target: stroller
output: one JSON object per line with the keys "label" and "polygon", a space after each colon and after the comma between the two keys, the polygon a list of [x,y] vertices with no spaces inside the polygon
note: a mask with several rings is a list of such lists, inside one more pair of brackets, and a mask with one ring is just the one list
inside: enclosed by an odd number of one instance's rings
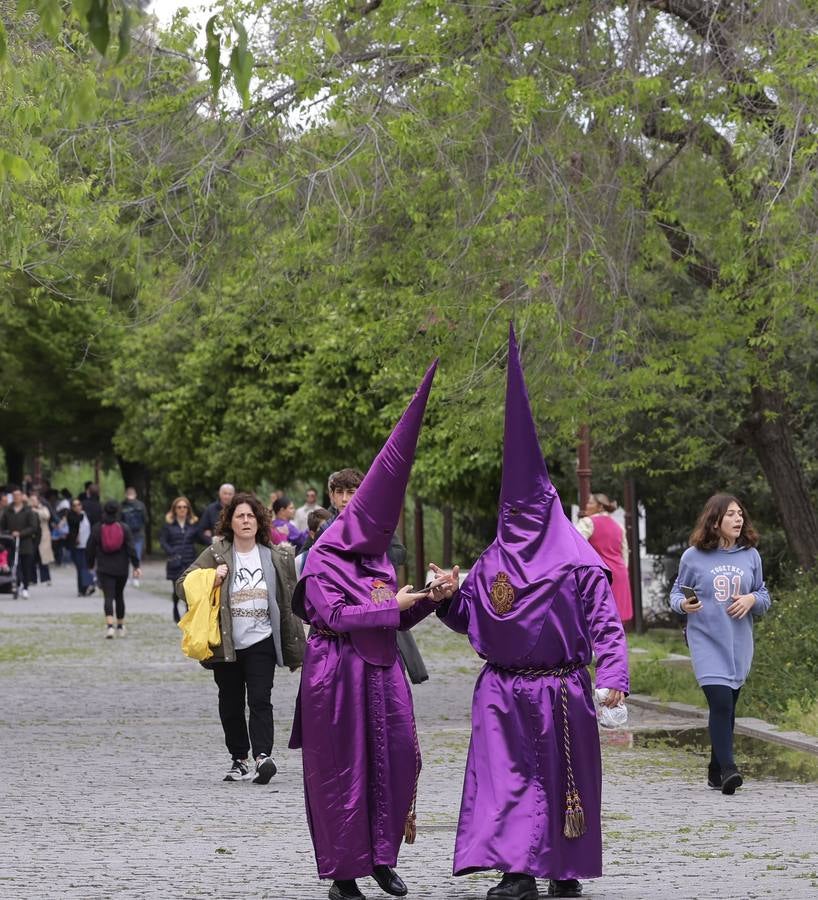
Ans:
{"label": "stroller", "polygon": [[[11,594],[15,600],[18,596],[18,587],[19,538],[6,533],[0,533],[0,562],[5,561],[5,565],[0,565],[0,594]],[[10,566],[9,564],[9,554],[14,554]]]}

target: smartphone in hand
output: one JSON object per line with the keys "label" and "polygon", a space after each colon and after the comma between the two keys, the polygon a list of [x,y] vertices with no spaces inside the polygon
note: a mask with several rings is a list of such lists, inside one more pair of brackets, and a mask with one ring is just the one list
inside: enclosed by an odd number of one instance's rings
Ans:
{"label": "smartphone in hand", "polygon": [[695,590],[689,586],[681,585],[680,584],[680,588],[684,595],[686,599],[691,601],[696,604],[700,604],[701,602],[697,596]]}

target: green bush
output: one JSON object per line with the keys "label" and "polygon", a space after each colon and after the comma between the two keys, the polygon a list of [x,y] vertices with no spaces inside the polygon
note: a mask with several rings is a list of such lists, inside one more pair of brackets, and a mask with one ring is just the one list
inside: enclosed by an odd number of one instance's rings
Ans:
{"label": "green bush", "polygon": [[773,602],[768,614],[755,622],[755,652],[752,669],[742,696],[743,715],[754,715],[774,721],[783,722],[785,715],[787,724],[793,724],[793,706],[799,707],[805,716],[813,710],[818,699],[818,571],[807,573],[799,571],[793,584],[781,587],[773,593]]}

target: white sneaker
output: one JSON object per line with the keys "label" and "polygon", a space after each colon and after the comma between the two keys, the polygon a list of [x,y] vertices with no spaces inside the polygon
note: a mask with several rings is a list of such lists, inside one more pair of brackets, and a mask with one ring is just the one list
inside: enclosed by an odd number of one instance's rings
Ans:
{"label": "white sneaker", "polygon": [[124,624],[122,624],[117,626],[116,631],[117,637],[122,638],[126,637],[126,628]]}
{"label": "white sneaker", "polygon": [[20,595],[22,599],[29,599],[29,592],[27,588],[22,588]]}
{"label": "white sneaker", "polygon": [[114,625],[107,625],[105,633],[105,639],[114,639]]}
{"label": "white sneaker", "polygon": [[253,776],[248,767],[247,761],[237,760],[233,760],[230,769],[223,779],[225,781],[232,782],[246,780]]}
{"label": "white sneaker", "polygon": [[256,761],[255,772],[252,782],[256,784],[267,784],[276,773],[277,769],[276,765],[272,759],[265,755],[260,755]]}

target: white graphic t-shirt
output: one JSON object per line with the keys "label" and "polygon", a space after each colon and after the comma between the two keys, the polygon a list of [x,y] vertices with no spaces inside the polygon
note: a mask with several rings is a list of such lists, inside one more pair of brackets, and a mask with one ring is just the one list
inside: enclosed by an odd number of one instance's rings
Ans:
{"label": "white graphic t-shirt", "polygon": [[268,593],[257,544],[249,553],[241,553],[235,550],[235,569],[230,594],[230,606],[234,644],[237,649],[244,649],[272,635],[272,629],[268,605]]}

